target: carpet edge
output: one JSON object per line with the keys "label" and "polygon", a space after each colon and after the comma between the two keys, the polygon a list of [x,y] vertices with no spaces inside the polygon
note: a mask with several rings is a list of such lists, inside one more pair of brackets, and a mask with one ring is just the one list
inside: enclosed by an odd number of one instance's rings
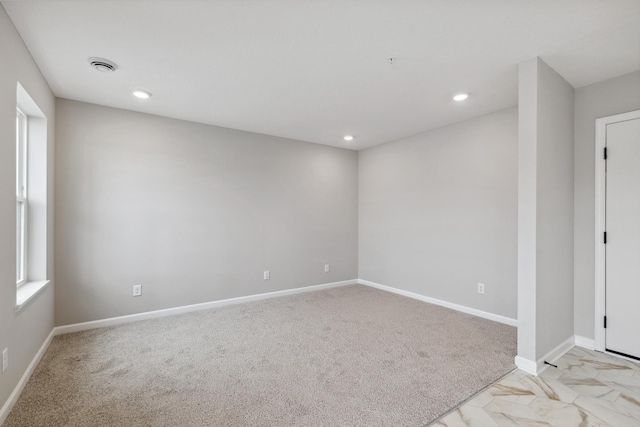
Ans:
{"label": "carpet edge", "polygon": [[440,306],[468,314],[505,324],[510,326],[517,327],[519,322],[515,319],[469,307],[430,297],[385,285],[362,279],[357,279],[357,283],[407,297]]}
{"label": "carpet edge", "polygon": [[352,279],[341,281],[276,291],[232,298],[169,308],[144,312],[121,316],[91,321],[59,326],[55,327],[55,335],[59,335],[83,331],[133,322],[143,320],[166,317],[172,315],[199,311],[214,308],[285,296],[351,285],[358,283],[357,279]]}

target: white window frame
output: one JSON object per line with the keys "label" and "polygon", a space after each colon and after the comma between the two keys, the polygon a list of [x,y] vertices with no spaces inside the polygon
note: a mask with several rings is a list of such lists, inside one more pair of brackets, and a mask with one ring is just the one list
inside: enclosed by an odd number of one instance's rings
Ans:
{"label": "white window frame", "polygon": [[47,288],[50,282],[48,276],[51,269],[48,258],[48,237],[51,224],[48,196],[48,182],[50,157],[47,146],[48,131],[47,118],[37,104],[18,81],[16,87],[16,203],[16,286],[15,313],[21,312]]}
{"label": "white window frame", "polygon": [[29,207],[28,192],[28,133],[28,116],[18,108],[16,108],[16,212],[17,216],[16,227],[16,272],[17,288],[27,283],[28,275],[28,244],[29,216],[28,211]]}

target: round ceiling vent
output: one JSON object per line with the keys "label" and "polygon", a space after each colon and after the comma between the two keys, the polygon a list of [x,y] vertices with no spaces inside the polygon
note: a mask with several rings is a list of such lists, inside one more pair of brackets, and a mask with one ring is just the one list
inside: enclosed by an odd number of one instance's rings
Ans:
{"label": "round ceiling vent", "polygon": [[89,58],[90,65],[95,69],[104,73],[113,72],[117,70],[118,66],[113,62],[103,58],[93,57]]}

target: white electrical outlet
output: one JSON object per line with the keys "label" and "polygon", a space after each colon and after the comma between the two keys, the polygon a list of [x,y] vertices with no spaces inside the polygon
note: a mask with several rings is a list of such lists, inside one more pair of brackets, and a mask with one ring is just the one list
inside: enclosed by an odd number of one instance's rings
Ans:
{"label": "white electrical outlet", "polygon": [[269,280],[270,278],[270,272],[268,271],[264,271],[264,276],[263,274],[264,280]]}
{"label": "white electrical outlet", "polygon": [[134,285],[133,288],[133,296],[141,296],[141,291],[142,293],[141,286],[142,285]]}
{"label": "white electrical outlet", "polygon": [[2,371],[3,373],[7,370],[8,366],[8,348],[5,348],[2,352]]}
{"label": "white electrical outlet", "polygon": [[330,271],[330,264],[325,264],[324,268],[324,272],[327,273]]}
{"label": "white electrical outlet", "polygon": [[482,283],[478,283],[478,293],[480,294],[484,294],[485,292],[485,285]]}

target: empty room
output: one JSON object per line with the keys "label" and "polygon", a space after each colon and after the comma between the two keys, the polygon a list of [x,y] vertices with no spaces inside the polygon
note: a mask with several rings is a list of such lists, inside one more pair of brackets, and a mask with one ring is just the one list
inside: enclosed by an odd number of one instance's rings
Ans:
{"label": "empty room", "polygon": [[640,117],[640,2],[636,0],[234,0],[0,0],[0,424],[4,427],[163,426],[640,426]]}

